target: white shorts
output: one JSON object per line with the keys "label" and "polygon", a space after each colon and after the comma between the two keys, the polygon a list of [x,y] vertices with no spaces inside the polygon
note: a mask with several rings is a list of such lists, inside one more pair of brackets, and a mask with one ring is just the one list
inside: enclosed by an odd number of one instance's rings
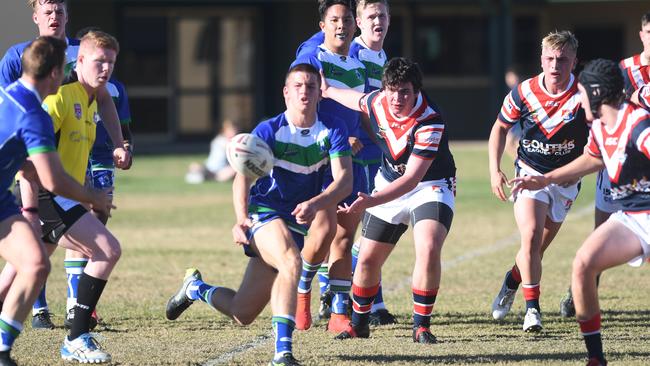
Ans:
{"label": "white shorts", "polygon": [[[522,190],[515,198],[515,200],[521,197],[531,198],[549,204],[549,209],[547,215],[551,221],[558,223],[564,221],[569,211],[579,192],[580,181],[573,184],[563,185],[551,184],[544,188],[539,190]],[[517,177],[530,176],[538,176],[543,175],[519,160],[516,164],[517,168]]]}
{"label": "white shorts", "polygon": [[631,266],[638,267],[642,265],[650,255],[650,212],[644,212],[618,211],[610,216],[609,220],[614,220],[620,222],[633,232],[636,235],[640,242],[642,247],[643,253],[642,255],[633,259],[627,263]]}
{"label": "white shorts", "polygon": [[[368,208],[366,212],[382,220],[392,224],[401,224],[408,225],[413,211],[418,207],[424,204],[432,202],[439,202],[449,206],[453,212],[455,205],[455,178],[448,178],[439,180],[422,182],[417,185],[413,190],[394,200],[374,207]],[[390,183],[385,179],[381,173],[378,173],[375,178],[375,192],[380,191]]]}
{"label": "white shorts", "polygon": [[611,193],[611,183],[608,175],[604,169],[599,171],[597,177],[595,197],[595,207],[599,210],[610,214],[620,210],[622,210],[621,204],[612,200]]}

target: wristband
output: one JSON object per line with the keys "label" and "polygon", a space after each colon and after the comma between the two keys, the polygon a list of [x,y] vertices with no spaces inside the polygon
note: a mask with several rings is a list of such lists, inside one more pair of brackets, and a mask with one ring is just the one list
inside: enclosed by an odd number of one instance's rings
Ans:
{"label": "wristband", "polygon": [[38,212],[38,208],[36,207],[21,207],[21,212],[27,212],[37,214]]}

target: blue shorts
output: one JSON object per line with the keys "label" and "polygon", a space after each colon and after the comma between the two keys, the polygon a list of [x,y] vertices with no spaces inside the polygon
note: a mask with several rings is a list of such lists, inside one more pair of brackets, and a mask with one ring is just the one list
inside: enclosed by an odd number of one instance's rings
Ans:
{"label": "blue shorts", "polygon": [[94,188],[101,189],[106,189],[114,187],[114,169],[94,169],[91,171],[92,183]]}
{"label": "blue shorts", "polygon": [[[369,193],[368,188],[368,179],[365,167],[361,164],[353,162],[352,166],[353,168],[353,186],[352,193],[338,204],[346,204],[351,205],[358,197],[358,192]],[[324,175],[323,190],[327,188],[333,181],[333,178],[331,172],[331,168],[328,167]]]}
{"label": "blue shorts", "polygon": [[[249,217],[253,223],[253,226],[247,231],[247,237],[250,241],[253,237],[256,231],[273,220],[280,219],[284,221],[292,235],[292,237],[299,250],[302,250],[304,243],[304,238],[307,233],[307,227],[296,223],[292,216],[279,214],[278,212],[272,211],[267,212],[261,212],[249,213]],[[243,245],[244,253],[249,257],[256,257],[258,256],[249,245]]]}

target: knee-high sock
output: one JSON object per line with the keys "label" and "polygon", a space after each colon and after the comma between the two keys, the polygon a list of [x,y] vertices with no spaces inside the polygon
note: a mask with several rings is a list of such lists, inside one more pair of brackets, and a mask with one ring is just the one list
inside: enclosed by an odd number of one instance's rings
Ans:
{"label": "knee-high sock", "polygon": [[578,321],[579,323],[580,329],[583,336],[588,353],[589,358],[597,358],[604,365],[606,361],[603,352],[601,334],[601,314],[597,313],[591,318],[585,321]]}
{"label": "knee-high sock", "polygon": [[541,312],[539,303],[540,293],[540,283],[534,284],[527,284],[523,285],[523,294],[526,301],[526,309],[532,308],[536,308],[538,312]]}
{"label": "knee-high sock", "polygon": [[292,353],[292,334],[295,327],[295,317],[288,315],[274,315],[272,318],[272,324],[275,335],[275,352],[274,359],[278,359],[288,353]]}
{"label": "knee-high sock", "polygon": [[77,258],[73,259],[64,259],[64,265],[65,269],[67,278],[67,291],[66,312],[73,308],[77,301],[79,279],[85,268],[88,262],[88,259],[82,258]]}
{"label": "knee-high sock", "polygon": [[349,293],[351,288],[352,282],[351,280],[337,279],[330,279],[330,290],[334,293],[334,297],[332,303],[331,309],[332,313],[337,314],[347,314],[347,309],[349,301]]}
{"label": "knee-high sock", "polygon": [[434,304],[437,298],[438,288],[428,289],[418,289],[412,288],[413,298],[413,309],[414,328],[421,327],[430,328],[430,320]]}
{"label": "knee-high sock", "polygon": [[356,325],[366,326],[368,324],[369,316],[373,301],[377,293],[379,286],[379,284],[369,287],[360,287],[353,284],[352,289],[353,310],[351,322]]}
{"label": "knee-high sock", "polygon": [[44,310],[48,310],[48,306],[46,298],[46,284],[44,284],[32,308],[32,314],[35,315]]}
{"label": "knee-high sock", "polygon": [[313,279],[321,265],[321,263],[312,264],[308,262],[303,259],[302,262],[302,269],[300,278],[298,286],[298,293],[307,293],[311,292],[311,290]]}
{"label": "knee-high sock", "polygon": [[323,294],[329,290],[329,268],[328,263],[322,263],[320,267],[317,272],[319,284],[319,288],[321,295]]}
{"label": "knee-high sock", "polygon": [[89,323],[91,315],[97,304],[107,282],[108,281],[90,276],[84,272],[80,277],[78,287],[78,292],[77,303],[75,306],[75,315],[73,320],[68,338],[69,340],[73,340],[82,334],[89,332]]}
{"label": "knee-high sock", "polygon": [[10,351],[15,340],[19,335],[23,328],[22,324],[3,315],[0,315],[0,352]]}

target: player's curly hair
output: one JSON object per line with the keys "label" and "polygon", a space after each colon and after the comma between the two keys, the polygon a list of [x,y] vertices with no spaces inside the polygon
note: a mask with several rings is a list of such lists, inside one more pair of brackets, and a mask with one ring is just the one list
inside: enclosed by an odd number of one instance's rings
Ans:
{"label": "player's curly hair", "polygon": [[580,84],[585,88],[591,109],[594,114],[598,111],[598,107],[603,104],[618,106],[623,102],[625,96],[624,91],[624,80],[617,63],[611,60],[601,59],[593,60],[586,64],[583,70],[578,77]]}
{"label": "player's curly hair", "polygon": [[391,59],[386,63],[382,80],[382,89],[396,89],[401,84],[409,82],[411,83],[415,92],[418,93],[422,87],[422,82],[423,76],[418,64],[404,57],[396,57]]}
{"label": "player's curly hair", "polygon": [[348,7],[349,11],[353,13],[356,8],[356,0],[318,0],[319,5],[318,8],[320,19],[321,21],[324,20],[328,9],[332,6],[337,5],[342,5]]}

